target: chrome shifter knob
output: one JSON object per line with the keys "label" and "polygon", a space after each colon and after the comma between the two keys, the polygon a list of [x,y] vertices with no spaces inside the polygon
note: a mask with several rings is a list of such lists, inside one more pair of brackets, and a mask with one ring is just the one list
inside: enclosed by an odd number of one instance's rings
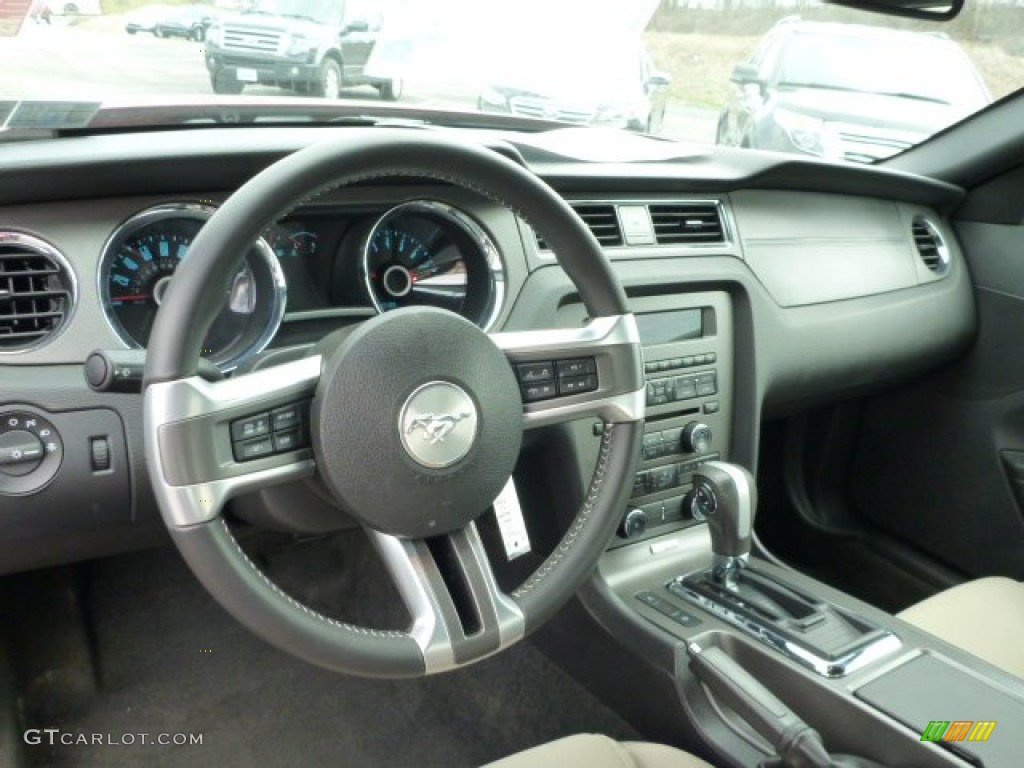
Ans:
{"label": "chrome shifter knob", "polygon": [[723,582],[728,586],[737,569],[746,564],[751,546],[754,515],[757,499],[755,482],[750,472],[739,465],[722,462],[713,461],[703,464],[693,475],[693,489],[689,498],[689,510],[695,519],[708,522],[713,559],[712,572],[714,578]]}

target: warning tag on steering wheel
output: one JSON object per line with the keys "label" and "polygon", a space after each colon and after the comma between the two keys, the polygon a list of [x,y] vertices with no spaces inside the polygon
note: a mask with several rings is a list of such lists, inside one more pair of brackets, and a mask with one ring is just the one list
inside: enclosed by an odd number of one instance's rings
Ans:
{"label": "warning tag on steering wheel", "polygon": [[493,505],[500,534],[505,548],[507,559],[511,561],[530,552],[531,547],[521,507],[515,487],[514,480],[510,477],[508,482],[495,500]]}

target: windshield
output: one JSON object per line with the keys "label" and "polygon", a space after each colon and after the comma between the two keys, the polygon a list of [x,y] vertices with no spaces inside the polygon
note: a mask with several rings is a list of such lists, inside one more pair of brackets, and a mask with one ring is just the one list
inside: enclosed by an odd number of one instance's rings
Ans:
{"label": "windshield", "polygon": [[559,124],[620,129],[693,144],[719,144],[822,156],[847,161],[874,162],[900,152],[1020,87],[1024,79],[1021,10],[1011,3],[972,3],[953,23],[918,22],[791,0],[520,0],[514,4],[492,0],[212,0],[187,3],[104,0],[3,0],[0,44],[0,113],[7,134],[21,129],[110,127],[122,118],[134,124],[209,122],[211,105],[245,105],[255,120],[405,119],[538,130]]}

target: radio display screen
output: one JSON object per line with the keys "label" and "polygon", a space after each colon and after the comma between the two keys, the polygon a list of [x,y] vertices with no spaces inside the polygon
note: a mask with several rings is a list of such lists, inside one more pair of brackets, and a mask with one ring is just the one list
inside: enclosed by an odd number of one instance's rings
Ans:
{"label": "radio display screen", "polygon": [[646,346],[673,343],[703,337],[703,311],[700,307],[688,309],[636,314],[636,319],[642,344]]}

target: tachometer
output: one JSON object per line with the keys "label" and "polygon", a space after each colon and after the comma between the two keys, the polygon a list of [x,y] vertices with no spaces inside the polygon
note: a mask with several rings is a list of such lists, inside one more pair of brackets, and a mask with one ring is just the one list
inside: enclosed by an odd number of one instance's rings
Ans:
{"label": "tachometer", "polygon": [[484,328],[489,327],[497,316],[504,290],[504,271],[496,247],[480,226],[463,213],[447,205],[431,201],[418,201],[403,204],[391,210],[378,220],[371,230],[364,249],[363,271],[367,289],[377,310],[382,312],[404,306],[423,305],[437,306],[463,315]]}
{"label": "tachometer", "polygon": [[[114,331],[130,346],[145,347],[158,309],[181,261],[186,258],[193,239],[214,210],[210,207],[190,204],[173,204],[150,209],[134,216],[117,229],[106,244],[100,266],[99,287],[104,309]],[[225,293],[224,308],[211,327],[203,346],[203,355],[225,370],[231,369],[248,356],[261,350],[276,332],[283,316],[285,296],[284,278],[274,253],[266,242],[260,240],[239,262],[239,267]]]}

